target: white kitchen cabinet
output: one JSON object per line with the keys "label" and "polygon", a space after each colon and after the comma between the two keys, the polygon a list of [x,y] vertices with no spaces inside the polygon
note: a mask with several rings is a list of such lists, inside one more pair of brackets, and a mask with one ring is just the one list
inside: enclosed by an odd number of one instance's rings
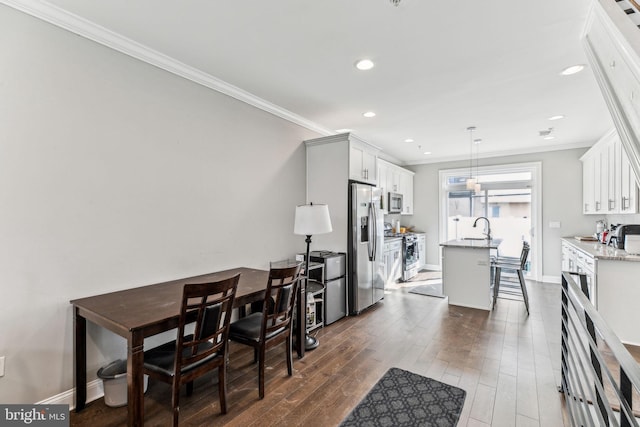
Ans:
{"label": "white kitchen cabinet", "polygon": [[388,174],[388,183],[389,191],[397,193],[402,193],[401,184],[401,176],[404,172],[400,172],[397,167],[390,167]]}
{"label": "white kitchen cabinet", "polygon": [[385,284],[388,285],[394,283],[402,277],[402,239],[395,239],[390,241],[385,241],[383,248],[384,270]]}
{"label": "white kitchen cabinet", "polygon": [[403,195],[403,209],[401,214],[406,215],[413,215],[413,183],[414,173],[407,170],[407,173],[403,173],[400,177],[400,191]]}
{"label": "white kitchen cabinet", "polygon": [[[595,272],[595,261],[592,255],[565,241],[562,241],[562,270],[564,271],[584,274],[586,275],[590,301],[597,309],[597,295],[595,289],[595,283],[596,279]],[[579,283],[577,277],[575,281]]]}
{"label": "white kitchen cabinet", "polygon": [[382,202],[381,209],[384,214],[388,214],[388,209],[387,186],[387,168],[380,165],[381,161],[379,159],[378,166],[377,176],[378,180],[378,185],[382,190],[383,197],[382,198]]}
{"label": "white kitchen cabinet", "polygon": [[356,141],[353,137],[349,137],[350,148],[349,155],[349,175],[351,179],[376,185],[378,184],[377,175],[377,152],[379,151],[368,144]]}
{"label": "white kitchen cabinet", "polygon": [[603,162],[602,155],[602,150],[597,150],[594,154],[594,205],[596,213],[601,213],[603,204],[602,180],[602,166]]}
{"label": "white kitchen cabinet", "polygon": [[418,240],[418,248],[419,254],[418,271],[425,267],[426,263],[426,234],[422,233],[418,233],[420,234],[417,234]]}
{"label": "white kitchen cabinet", "polygon": [[634,214],[638,213],[638,187],[636,183],[636,178],[633,172],[627,155],[624,151],[624,147],[620,146],[620,192],[621,196],[619,213],[625,213]]}
{"label": "white kitchen cabinet", "polygon": [[587,280],[590,300],[601,316],[622,342],[626,344],[640,345],[640,330],[637,326],[640,322],[640,313],[637,309],[637,303],[640,299],[640,288],[637,284],[637,277],[640,277],[640,258],[629,254],[622,250],[595,242],[581,242],[569,237],[562,240],[563,271],[585,273]]}
{"label": "white kitchen cabinet", "polygon": [[403,206],[401,214],[413,214],[413,182],[414,172],[408,170],[389,162],[379,159],[378,162],[378,186],[382,188],[385,199],[388,192],[403,194]]}
{"label": "white kitchen cabinet", "polygon": [[622,214],[638,212],[638,187],[636,183],[636,178],[631,169],[628,157],[616,133],[612,131],[600,139],[581,159],[583,163],[583,214]]}
{"label": "white kitchen cabinet", "polygon": [[582,157],[583,171],[583,213],[588,214],[595,213],[595,160],[596,156],[588,153]]}

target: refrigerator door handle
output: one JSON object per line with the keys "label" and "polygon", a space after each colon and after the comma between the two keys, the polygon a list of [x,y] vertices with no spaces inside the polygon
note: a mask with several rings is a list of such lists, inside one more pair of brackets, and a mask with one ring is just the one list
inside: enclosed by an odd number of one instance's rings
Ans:
{"label": "refrigerator door handle", "polygon": [[370,206],[373,218],[373,225],[374,223],[373,232],[373,244],[372,261],[376,261],[377,247],[377,238],[378,234],[377,225],[377,217],[376,210],[373,203],[371,203]]}
{"label": "refrigerator door handle", "polygon": [[373,234],[375,231],[375,225],[373,209],[373,204],[369,202],[368,211],[368,220],[369,224],[368,229],[368,239],[367,246],[369,258],[370,261],[374,261],[375,249],[372,245],[376,244],[375,243],[375,234]]}

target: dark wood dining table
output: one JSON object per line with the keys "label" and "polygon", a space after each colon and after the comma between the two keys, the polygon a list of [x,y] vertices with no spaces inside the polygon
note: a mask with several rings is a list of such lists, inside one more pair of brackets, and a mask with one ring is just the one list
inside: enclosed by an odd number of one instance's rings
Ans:
{"label": "dark wood dining table", "polygon": [[127,370],[128,426],[142,426],[144,422],[144,393],[143,386],[144,338],[166,331],[177,327],[183,288],[184,284],[209,282],[224,279],[240,273],[234,307],[242,308],[248,304],[263,300],[268,278],[269,271],[241,267],[233,269],[113,292],[105,294],[72,300],[74,315],[74,378],[76,394],[76,413],[85,408],[87,391],[86,384],[87,375],[86,346],[86,321],[88,320],[109,330],[127,339]]}

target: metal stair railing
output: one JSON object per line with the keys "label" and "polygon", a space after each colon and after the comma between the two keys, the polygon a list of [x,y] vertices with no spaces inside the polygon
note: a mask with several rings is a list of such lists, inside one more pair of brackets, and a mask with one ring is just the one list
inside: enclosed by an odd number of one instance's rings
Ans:
{"label": "metal stair railing", "polygon": [[[563,393],[567,414],[572,426],[639,426],[634,410],[633,395],[640,391],[640,366],[601,317],[589,300],[586,275],[582,274],[563,272],[562,277],[561,358],[561,385],[558,390]],[[574,279],[577,275],[580,286]],[[619,372],[614,372],[619,366]]]}

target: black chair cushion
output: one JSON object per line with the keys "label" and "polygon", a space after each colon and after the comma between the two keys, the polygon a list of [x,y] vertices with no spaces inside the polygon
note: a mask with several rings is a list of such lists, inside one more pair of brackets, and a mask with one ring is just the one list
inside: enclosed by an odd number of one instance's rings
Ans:
{"label": "black chair cushion", "polygon": [[[243,342],[250,341],[257,343],[259,342],[263,315],[262,313],[253,313],[230,324],[229,338],[232,340],[245,341]],[[284,327],[273,331],[264,338],[268,339],[279,334],[285,330]]]}
{"label": "black chair cushion", "polygon": [[[172,341],[144,352],[144,368],[153,371],[161,373],[170,376],[174,376],[174,367],[177,341]],[[185,366],[182,370],[183,374],[205,363],[218,356],[218,352],[195,363]],[[213,343],[206,342],[199,345],[197,349],[202,350],[213,347]],[[183,352],[184,357],[190,355],[191,349],[185,349]],[[187,339],[192,339],[192,334],[184,338]]]}

